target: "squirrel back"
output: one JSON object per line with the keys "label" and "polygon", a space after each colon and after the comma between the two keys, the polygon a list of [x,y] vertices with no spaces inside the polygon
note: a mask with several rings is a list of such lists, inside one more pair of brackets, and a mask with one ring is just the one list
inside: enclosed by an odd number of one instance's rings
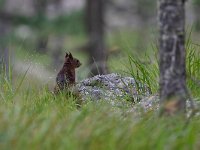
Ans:
{"label": "squirrel back", "polygon": [[71,53],[66,53],[65,58],[65,60],[62,68],[57,75],[56,80],[56,85],[54,89],[54,92],[55,94],[59,92],[59,91],[63,91],[64,89],[68,89],[69,87],[74,85],[75,83],[75,68],[77,68],[81,66],[81,64],[79,60],[73,57]]}

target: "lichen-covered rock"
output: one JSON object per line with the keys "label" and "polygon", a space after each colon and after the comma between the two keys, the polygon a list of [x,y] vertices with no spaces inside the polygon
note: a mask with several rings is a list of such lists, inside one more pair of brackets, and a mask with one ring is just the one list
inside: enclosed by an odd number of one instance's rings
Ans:
{"label": "lichen-covered rock", "polygon": [[[80,96],[83,101],[88,100],[96,101],[99,100],[105,100],[109,102],[113,106],[118,106],[114,108],[120,108],[125,106],[126,110],[126,113],[133,113],[137,116],[141,116],[144,113],[151,111],[155,112],[159,112],[160,102],[159,96],[157,94],[152,96],[151,92],[147,86],[136,81],[134,78],[130,77],[122,77],[124,76],[118,74],[112,73],[113,74],[102,75],[98,75],[91,78],[86,79],[82,81],[76,85],[76,89],[78,89]],[[187,99],[186,104],[187,116],[191,116],[190,115],[192,111],[191,105],[191,101]],[[200,102],[196,101],[194,101],[194,105],[193,103],[195,109],[200,107]],[[126,101],[131,101],[131,103],[130,103]],[[200,115],[200,113],[197,114]]]}
{"label": "lichen-covered rock", "polygon": [[[129,112],[133,112],[137,114],[135,115],[141,116],[141,114],[151,111],[159,113],[160,103],[160,99],[158,95],[152,95],[145,97],[142,99],[136,104],[129,108]],[[187,114],[186,112],[187,117],[189,117],[193,111],[196,111],[196,115],[200,115],[200,113],[198,109],[199,107],[200,109],[200,102],[197,100],[193,99],[191,100],[187,99],[186,102],[186,110]]]}
{"label": "lichen-covered rock", "polygon": [[114,73],[110,74],[104,75],[98,75],[91,78],[86,79],[77,84],[76,86],[83,100],[91,99],[92,100],[109,100],[114,101],[117,99],[121,99],[134,102],[138,101],[146,96],[150,95],[151,92],[147,86],[140,83],[135,80],[134,78],[130,77],[124,77],[118,74]]}

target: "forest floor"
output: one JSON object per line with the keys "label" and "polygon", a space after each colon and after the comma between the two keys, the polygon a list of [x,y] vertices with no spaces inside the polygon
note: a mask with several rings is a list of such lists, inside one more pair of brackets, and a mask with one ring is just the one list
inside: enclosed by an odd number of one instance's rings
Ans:
{"label": "forest floor", "polygon": [[24,61],[16,60],[13,67],[13,71],[20,75],[24,75],[22,74],[26,73],[26,78],[30,80],[36,80],[39,85],[40,83],[40,86],[49,85],[51,88],[54,85],[57,72],[52,72],[43,65],[38,63],[28,61]]}

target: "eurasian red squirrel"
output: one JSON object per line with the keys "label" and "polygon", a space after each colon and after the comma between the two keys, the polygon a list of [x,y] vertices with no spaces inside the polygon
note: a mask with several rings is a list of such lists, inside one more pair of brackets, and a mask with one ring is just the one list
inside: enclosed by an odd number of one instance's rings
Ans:
{"label": "eurasian red squirrel", "polygon": [[67,89],[75,84],[75,68],[77,68],[81,66],[81,64],[79,60],[73,57],[71,53],[66,53],[65,58],[64,64],[62,68],[57,75],[56,80],[56,87],[55,85],[54,92],[55,94],[59,92],[60,91],[64,91],[62,90]]}

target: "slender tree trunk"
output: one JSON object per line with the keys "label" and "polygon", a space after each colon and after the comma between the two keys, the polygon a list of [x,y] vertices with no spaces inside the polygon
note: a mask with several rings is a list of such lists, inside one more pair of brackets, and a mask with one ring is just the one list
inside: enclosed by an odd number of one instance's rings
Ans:
{"label": "slender tree trunk", "polygon": [[105,9],[105,5],[106,1],[104,0],[86,0],[86,26],[89,38],[89,42],[88,51],[90,56],[89,64],[91,68],[91,73],[92,75],[103,74],[107,73],[106,60],[107,53],[106,51],[104,39],[104,33],[105,35],[104,28],[104,21]]}
{"label": "slender tree trunk", "polygon": [[186,94],[186,73],[185,58],[186,56],[184,44],[185,44],[185,12],[184,8],[185,0],[159,0],[159,16],[160,38],[160,47],[159,45],[160,50],[159,55],[160,53],[160,92],[161,104],[163,107],[163,113],[172,113],[183,112],[185,111],[186,99],[187,95]]}

